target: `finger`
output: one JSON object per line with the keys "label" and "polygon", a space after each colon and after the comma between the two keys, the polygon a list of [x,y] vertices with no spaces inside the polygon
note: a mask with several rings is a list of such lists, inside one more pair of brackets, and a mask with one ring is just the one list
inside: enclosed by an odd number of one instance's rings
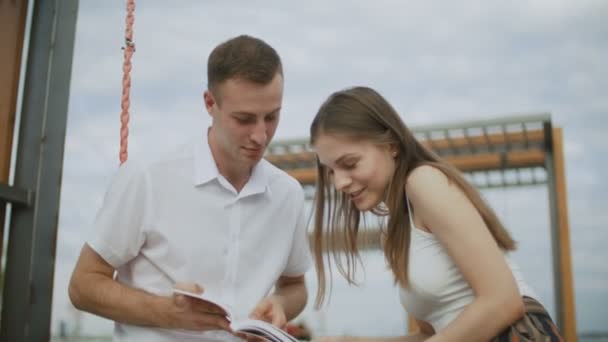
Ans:
{"label": "finger", "polygon": [[197,324],[202,328],[208,327],[212,327],[216,329],[220,329],[228,331],[231,331],[229,321],[224,316],[209,314],[202,314],[197,320]]}
{"label": "finger", "polygon": [[286,319],[285,315],[280,311],[282,310],[273,310],[267,315],[268,319],[268,322],[277,327],[281,329],[285,327],[286,323]]}
{"label": "finger", "polygon": [[247,335],[245,333],[239,332],[232,332],[233,334],[234,335],[240,338],[245,340],[247,339]]}
{"label": "finger", "polygon": [[204,291],[203,287],[196,283],[192,282],[176,282],[174,285],[175,288],[184,291],[200,294],[202,294]]}
{"label": "finger", "polygon": [[261,303],[256,306],[250,315],[251,318],[258,319],[264,319],[264,318],[268,312],[270,310],[271,306],[270,302],[266,301],[262,301]]}
{"label": "finger", "polygon": [[272,324],[282,329],[283,329],[286,324],[286,318],[282,315],[278,314],[274,314],[272,318]]}

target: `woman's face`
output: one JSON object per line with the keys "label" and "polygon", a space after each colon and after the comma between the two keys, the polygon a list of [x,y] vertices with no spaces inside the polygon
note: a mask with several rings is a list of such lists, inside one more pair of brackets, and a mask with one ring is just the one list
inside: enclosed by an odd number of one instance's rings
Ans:
{"label": "woman's face", "polygon": [[384,201],[385,191],[395,170],[395,161],[396,153],[393,148],[388,145],[379,145],[367,140],[358,140],[336,135],[321,134],[316,140],[314,147],[321,163],[328,169],[330,178],[336,189],[348,195],[356,207],[361,211],[371,210]]}

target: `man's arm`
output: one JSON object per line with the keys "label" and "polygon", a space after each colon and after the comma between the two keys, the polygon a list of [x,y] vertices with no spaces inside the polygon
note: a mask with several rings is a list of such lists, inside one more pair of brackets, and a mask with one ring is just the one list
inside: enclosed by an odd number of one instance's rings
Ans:
{"label": "man's arm", "polygon": [[283,308],[286,316],[287,321],[288,321],[294,318],[303,310],[306,305],[308,297],[307,289],[305,283],[305,279],[304,275],[292,277],[281,276],[276,283],[275,287],[275,291],[273,295],[279,302]]}
{"label": "man's arm", "polygon": [[176,328],[193,330],[228,329],[228,323],[225,317],[213,314],[208,308],[186,298],[182,296],[167,297],[154,295],[147,292],[129,287],[114,280],[113,276],[115,269],[86,244],[83,247],[69,284],[69,297],[76,308],[116,321],[133,325],[162,327],[163,328]]}

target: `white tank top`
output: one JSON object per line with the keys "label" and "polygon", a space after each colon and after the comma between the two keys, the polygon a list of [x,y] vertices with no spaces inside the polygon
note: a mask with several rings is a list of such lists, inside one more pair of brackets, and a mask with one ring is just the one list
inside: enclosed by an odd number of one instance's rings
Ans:
{"label": "white tank top", "polygon": [[[475,294],[456,265],[440,242],[430,233],[415,227],[409,201],[406,197],[411,227],[411,240],[409,258],[409,274],[410,288],[400,288],[400,294],[401,302],[407,312],[415,318],[430,323],[437,332],[446,327],[469,304],[474,300]],[[526,284],[517,265],[505,254],[506,260],[518,285],[520,294],[539,300],[533,290]]]}

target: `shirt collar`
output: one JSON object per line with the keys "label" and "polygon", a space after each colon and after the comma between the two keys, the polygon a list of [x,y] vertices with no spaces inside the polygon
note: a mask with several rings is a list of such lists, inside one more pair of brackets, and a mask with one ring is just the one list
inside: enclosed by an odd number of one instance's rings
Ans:
{"label": "shirt collar", "polygon": [[220,174],[212,154],[208,141],[208,128],[202,136],[196,139],[194,150],[195,169],[194,180],[194,186],[202,185],[218,177]]}
{"label": "shirt collar", "polygon": [[[195,165],[194,186],[202,185],[220,177],[222,177],[216,164],[208,141],[208,135],[209,129],[206,129],[200,140],[200,138],[195,142],[194,155]],[[268,162],[264,158],[255,165],[248,181],[239,194],[239,197],[244,197],[250,195],[266,192],[270,193],[269,181]]]}

